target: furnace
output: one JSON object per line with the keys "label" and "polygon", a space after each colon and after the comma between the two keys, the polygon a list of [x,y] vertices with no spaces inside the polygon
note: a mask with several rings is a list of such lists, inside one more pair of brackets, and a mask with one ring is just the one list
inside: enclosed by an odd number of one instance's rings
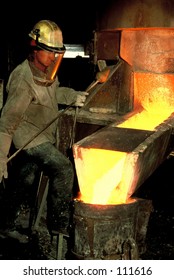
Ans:
{"label": "furnace", "polygon": [[[77,177],[79,192],[74,201],[74,242],[72,250],[74,256],[79,259],[138,259],[140,254],[145,251],[145,240],[149,217],[152,210],[152,202],[148,200],[143,200],[135,196],[136,191],[170,154],[174,147],[173,138],[174,128],[174,28],[171,21],[169,7],[162,5],[161,1],[154,1],[156,9],[144,0],[140,5],[139,1],[134,1],[130,8],[130,1],[118,1],[112,2],[110,9],[99,7],[103,13],[98,22],[98,30],[94,32],[93,48],[91,52],[94,64],[98,65],[99,71],[109,68],[109,77],[105,83],[97,85],[89,91],[90,95],[85,105],[79,112],[77,119],[75,142],[73,146],[73,156]],[[73,111],[67,113],[67,119],[60,119],[60,125],[68,125],[73,123]],[[154,10],[161,15],[161,22],[156,24],[157,17],[153,17]],[[67,140],[68,133],[71,134],[71,127],[64,140]],[[116,13],[119,9],[121,14]]]}
{"label": "furnace", "polygon": [[[150,201],[143,201],[133,195],[139,187],[169,155],[173,148],[173,127],[174,121],[173,116],[174,100],[173,96],[174,88],[174,75],[172,62],[174,58],[174,29],[155,29],[147,28],[145,29],[123,29],[118,37],[120,42],[120,57],[115,66],[111,66],[110,77],[106,83],[93,90],[93,97],[82,110],[102,114],[117,114],[115,121],[77,142],[73,146],[73,152],[80,192],[78,200],[75,204],[74,224],[75,234],[74,255],[80,258],[108,259],[137,259],[145,247],[145,243],[139,244],[137,238],[141,231],[141,225],[144,229],[144,242],[149,218],[152,206]],[[146,218],[142,224],[138,219],[146,213]],[[126,244],[126,248],[124,252],[124,244]]]}

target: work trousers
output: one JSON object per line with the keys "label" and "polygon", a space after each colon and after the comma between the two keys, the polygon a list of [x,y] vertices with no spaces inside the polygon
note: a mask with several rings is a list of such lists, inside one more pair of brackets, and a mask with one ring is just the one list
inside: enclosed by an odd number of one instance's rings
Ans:
{"label": "work trousers", "polygon": [[[18,206],[22,203],[22,199],[25,195],[25,187],[28,189],[32,188],[38,172],[43,171],[44,175],[48,176],[49,180],[48,194],[47,199],[47,222],[48,230],[50,231],[54,230],[58,231],[62,229],[66,229],[68,227],[69,223],[73,190],[74,174],[74,170],[71,161],[49,142],[47,142],[32,148],[22,151],[21,156],[25,158],[17,176],[15,180],[15,186],[13,186],[12,194],[10,200],[10,195],[8,192],[8,197],[9,201],[13,201],[9,208],[14,206],[17,210]],[[13,211],[9,211],[9,213]]]}

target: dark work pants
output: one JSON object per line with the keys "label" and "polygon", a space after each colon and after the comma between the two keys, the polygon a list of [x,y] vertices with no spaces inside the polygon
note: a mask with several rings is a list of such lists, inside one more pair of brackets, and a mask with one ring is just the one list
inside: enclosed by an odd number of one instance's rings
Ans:
{"label": "dark work pants", "polygon": [[[16,203],[12,203],[17,207],[22,202],[23,194],[21,194],[25,192],[25,186],[28,188],[33,185],[38,170],[43,172],[44,175],[48,176],[49,180],[49,186],[47,200],[47,225],[49,231],[53,230],[57,230],[67,228],[69,223],[70,213],[70,204],[72,200],[73,187],[74,175],[74,170],[71,161],[49,142],[47,142],[32,148],[22,151],[22,156],[24,156],[26,163],[23,164],[18,175],[18,179],[15,182],[16,186],[12,196],[13,202],[15,198]],[[10,196],[9,199],[10,202]]]}

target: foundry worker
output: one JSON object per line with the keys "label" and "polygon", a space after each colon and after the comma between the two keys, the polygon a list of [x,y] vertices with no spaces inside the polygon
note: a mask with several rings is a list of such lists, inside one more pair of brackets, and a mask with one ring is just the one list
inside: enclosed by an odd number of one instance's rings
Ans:
{"label": "foundry worker", "polygon": [[[8,96],[2,111],[0,122],[0,181],[8,176],[7,160],[12,142],[15,148],[19,149],[24,146],[22,153],[36,164],[40,169],[49,179],[49,187],[47,201],[47,226],[49,231],[54,231],[66,233],[69,225],[69,205],[72,200],[72,193],[74,174],[74,170],[71,161],[55,147],[58,123],[58,119],[54,122],[44,131],[35,138],[26,146],[24,145],[48,123],[58,115],[58,104],[77,106],[83,107],[88,92],[79,91],[66,87],[60,87],[57,75],[57,71],[65,51],[65,47],[63,44],[62,32],[55,22],[48,20],[42,20],[37,23],[29,34],[30,42],[30,50],[28,58],[15,68],[10,75],[6,88]],[[14,225],[9,218],[0,220],[0,228],[7,227],[9,231],[15,229]],[[8,214],[16,214],[18,210],[16,204],[16,213],[13,208],[10,212],[10,198],[7,206],[6,204]],[[17,203],[17,194],[18,190],[14,190]],[[33,183],[31,178],[31,184]],[[4,209],[4,215],[6,214]]]}

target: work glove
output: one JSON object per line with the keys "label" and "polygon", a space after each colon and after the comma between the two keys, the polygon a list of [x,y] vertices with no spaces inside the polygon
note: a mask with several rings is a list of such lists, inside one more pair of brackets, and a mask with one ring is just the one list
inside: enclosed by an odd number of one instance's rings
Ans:
{"label": "work glove", "polygon": [[0,184],[2,181],[3,177],[6,178],[8,178],[7,163],[8,158],[6,156],[2,157],[4,156],[0,156]]}
{"label": "work glove", "polygon": [[5,133],[2,133],[1,131],[0,136],[0,182],[2,181],[3,177],[6,178],[8,178],[7,166],[7,162],[8,158],[7,155],[8,155],[11,144],[12,138],[11,136]]}
{"label": "work glove", "polygon": [[88,92],[84,92],[80,91],[78,92],[77,93],[77,98],[75,104],[75,106],[79,107],[83,107],[85,103],[86,99],[86,97],[90,94]]}

